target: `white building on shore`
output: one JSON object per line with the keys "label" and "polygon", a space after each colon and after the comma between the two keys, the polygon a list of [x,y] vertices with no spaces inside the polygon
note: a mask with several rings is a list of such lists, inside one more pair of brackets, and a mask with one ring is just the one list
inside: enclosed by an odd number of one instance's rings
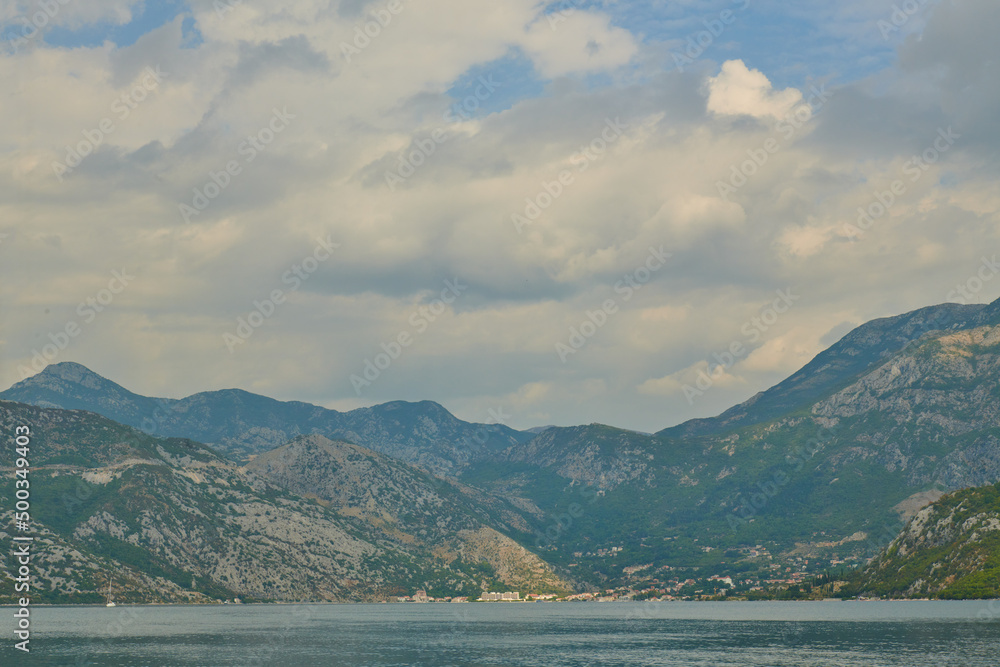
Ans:
{"label": "white building on shore", "polygon": [[478,600],[484,602],[495,601],[506,601],[519,602],[521,601],[519,592],[485,592]]}

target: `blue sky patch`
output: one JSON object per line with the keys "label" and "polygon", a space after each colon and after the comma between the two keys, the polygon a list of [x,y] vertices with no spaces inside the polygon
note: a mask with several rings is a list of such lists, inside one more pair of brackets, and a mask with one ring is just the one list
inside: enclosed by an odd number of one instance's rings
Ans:
{"label": "blue sky patch", "polygon": [[530,59],[519,49],[512,49],[508,54],[499,59],[473,67],[459,77],[447,92],[455,101],[451,107],[455,115],[462,119],[480,117],[509,109],[519,102],[529,98],[539,97],[544,94],[545,81],[539,77]]}
{"label": "blue sky patch", "polygon": [[[85,48],[99,46],[109,41],[119,48],[130,46],[144,35],[173,21],[178,16],[189,12],[186,2],[182,0],[157,0],[143,3],[135,7],[132,21],[123,25],[117,25],[107,22],[92,24],[76,29],[54,27],[45,34],[45,42],[51,46],[67,48]],[[200,43],[201,38],[191,17],[186,37],[193,42]]]}

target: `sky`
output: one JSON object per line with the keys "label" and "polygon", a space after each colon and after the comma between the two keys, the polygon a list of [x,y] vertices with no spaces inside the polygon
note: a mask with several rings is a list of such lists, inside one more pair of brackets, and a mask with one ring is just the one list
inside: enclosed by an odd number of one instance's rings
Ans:
{"label": "sky", "polygon": [[585,1],[483,0],[162,0],[8,0],[0,4],[0,353],[0,385],[8,386],[54,362],[75,361],[143,395],[174,397],[229,387],[346,410],[394,400],[435,400],[468,422],[503,421],[514,428],[599,422],[647,432],[723,411],[782,380],[860,323],[947,301],[984,304],[1000,296],[998,146],[1000,4],[989,0],[801,0]]}

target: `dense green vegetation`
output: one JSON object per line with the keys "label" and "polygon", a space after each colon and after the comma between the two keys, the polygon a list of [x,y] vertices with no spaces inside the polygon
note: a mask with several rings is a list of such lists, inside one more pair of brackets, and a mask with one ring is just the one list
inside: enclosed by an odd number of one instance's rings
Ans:
{"label": "dense green vegetation", "polygon": [[919,526],[911,523],[891,546],[864,570],[857,573],[842,594],[887,597],[929,597],[943,599],[979,599],[1000,597],[1000,484],[960,491],[946,496],[925,510]]}
{"label": "dense green vegetation", "polygon": [[[1000,345],[991,342],[1000,306],[986,307],[943,307],[864,324],[781,384],[722,415],[647,435],[597,424],[545,430],[536,436],[461,422],[435,403],[394,403],[344,414],[234,391],[210,392],[179,411],[176,404],[138,397],[105,380],[74,385],[65,378],[94,376],[81,367],[61,377],[57,364],[43,382],[25,381],[7,393],[72,407],[113,408],[135,426],[152,410],[160,433],[212,437],[240,455],[267,450],[291,433],[348,431],[379,453],[359,449],[323,467],[315,461],[281,472],[286,447],[266,451],[241,471],[208,447],[183,438],[160,439],[95,415],[17,406],[17,419],[37,426],[31,450],[33,520],[51,531],[60,549],[78,548],[86,567],[49,563],[57,579],[74,579],[89,596],[110,564],[211,597],[232,597],[241,576],[276,587],[281,569],[303,573],[299,595],[411,594],[420,587],[436,598],[506,589],[492,565],[463,561],[457,536],[478,531],[511,536],[582,588],[639,590],[646,598],[668,589],[687,597],[721,595],[716,575],[738,580],[729,593],[750,598],[802,599],[831,596],[973,598],[1000,595],[1000,534],[989,521],[1000,516],[996,486],[948,495],[932,507],[922,528],[909,530],[865,569],[850,573],[899,534],[902,519],[945,490],[979,486],[1000,478]],[[193,572],[215,572],[206,561],[225,570],[217,582]],[[0,497],[8,507],[13,487],[3,484]],[[824,569],[845,567],[834,581]],[[313,577],[317,562],[331,574]],[[274,471],[260,467],[265,460],[278,462]]]}

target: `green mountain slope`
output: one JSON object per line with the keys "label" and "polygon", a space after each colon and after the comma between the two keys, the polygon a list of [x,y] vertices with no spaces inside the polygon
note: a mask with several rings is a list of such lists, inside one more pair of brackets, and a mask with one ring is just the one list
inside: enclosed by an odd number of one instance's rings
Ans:
{"label": "green mountain slope", "polygon": [[[738,568],[744,565],[740,554],[759,544],[784,558],[798,557],[829,565],[861,563],[894,537],[911,514],[946,491],[992,483],[1000,479],[1000,326],[931,332],[804,407],[775,418],[711,435],[647,436],[598,425],[550,429],[533,440],[507,449],[500,464],[475,466],[462,478],[499,494],[525,498],[547,513],[532,534],[546,559],[577,572],[595,573],[592,583],[627,580],[623,570],[631,566]],[[613,558],[587,556],[619,546]]]}
{"label": "green mountain slope", "polygon": [[[375,567],[392,587],[425,565],[455,585],[482,577],[464,565],[468,559],[486,562],[499,575],[499,551],[509,563],[525,556],[504,540],[511,538],[554,566],[559,577],[597,586],[661,581],[666,574],[692,568],[713,573],[765,572],[771,579],[804,568],[851,567],[878,553],[916,512],[946,492],[1000,481],[1000,302],[984,306],[937,306],[862,325],[783,383],[718,417],[648,435],[600,425],[545,429],[535,434],[483,430],[460,421],[433,403],[392,403],[342,414],[303,404],[286,404],[243,392],[209,392],[173,404],[171,425],[181,433],[240,438],[233,452],[259,451],[280,437],[322,432],[318,425],[349,433],[338,437],[373,448],[395,461],[339,443],[309,437],[259,457],[230,474],[246,476],[245,485],[310,499],[344,531],[353,530],[361,541],[411,559],[402,571]],[[56,367],[9,390],[25,395],[48,387],[46,396],[89,396],[104,409],[138,405],[135,399],[71,367]],[[53,454],[61,465],[108,466],[129,454],[124,449],[105,461],[92,451],[67,447]],[[475,548],[462,536],[486,530],[494,546]],[[410,463],[456,484],[401,466]],[[461,570],[448,580],[441,564]]]}
{"label": "green mountain slope", "polygon": [[950,494],[918,512],[885,551],[872,561],[855,582],[843,592],[854,595],[887,597],[929,597],[947,599],[1000,598],[1000,484],[964,490]]}
{"label": "green mountain slope", "polygon": [[[191,440],[156,438],[88,412],[45,409],[0,400],[0,432],[13,433],[17,426],[28,425],[33,433],[30,446],[32,529],[40,544],[33,600],[76,602],[99,600],[111,574],[119,590],[118,599],[132,602],[193,601],[235,597],[282,600],[378,600],[423,588],[444,595],[478,593],[483,582],[513,583],[479,551],[471,550],[459,564],[439,549],[434,535],[418,544],[391,538],[348,504],[339,508],[294,494]],[[413,480],[413,493],[428,498],[432,493],[418,484],[423,474],[394,461],[399,477]],[[14,481],[9,468],[0,487],[0,508],[13,508]],[[14,593],[8,567],[0,581],[0,600],[10,600]],[[545,571],[546,566],[528,553],[523,560]],[[377,470],[372,469],[369,484],[381,484]],[[13,518],[8,510],[2,516],[5,531]],[[485,526],[469,522],[470,529],[485,530]],[[399,525],[413,531],[403,516]],[[498,533],[493,541],[509,540]]]}
{"label": "green mountain slope", "polygon": [[21,381],[0,394],[0,399],[46,407],[88,410],[153,435],[190,438],[241,459],[283,445],[296,436],[315,433],[352,442],[420,466],[439,475],[455,475],[471,462],[534,436],[499,424],[473,424],[459,420],[438,404],[427,400],[415,403],[396,401],[344,413],[301,402],[284,402],[236,389],[202,392],[179,400],[142,397],[100,376],[80,364],[65,362],[46,367],[40,374]]}
{"label": "green mountain slope", "polygon": [[873,320],[856,328],[784,381],[713,418],[692,420],[658,433],[666,437],[715,434],[774,419],[805,407],[844,386],[930,332],[961,330],[1000,324],[1000,301],[987,305],[974,304],[964,305],[950,303],[927,307],[901,315]]}
{"label": "green mountain slope", "polygon": [[258,456],[247,465],[246,469],[299,495],[316,498],[339,514],[355,517],[370,525],[373,533],[380,533],[382,539],[414,555],[442,559],[454,568],[486,563],[508,587],[539,592],[568,592],[572,587],[536,556],[499,531],[523,533],[529,525],[519,509],[476,489],[437,478],[406,464],[349,443],[331,441],[323,436],[300,436],[287,445]]}

